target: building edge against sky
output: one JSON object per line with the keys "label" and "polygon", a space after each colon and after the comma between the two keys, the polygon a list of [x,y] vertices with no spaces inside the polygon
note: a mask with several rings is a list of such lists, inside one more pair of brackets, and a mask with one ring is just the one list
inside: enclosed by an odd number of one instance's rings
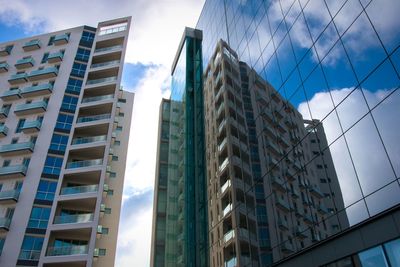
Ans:
{"label": "building edge against sky", "polygon": [[8,42],[0,45],[1,128],[0,167],[1,180],[0,201],[1,230],[0,237],[0,266],[113,266],[114,262],[122,195],[127,150],[133,101],[133,94],[122,90],[120,86],[131,16],[99,23],[97,28],[83,26]]}

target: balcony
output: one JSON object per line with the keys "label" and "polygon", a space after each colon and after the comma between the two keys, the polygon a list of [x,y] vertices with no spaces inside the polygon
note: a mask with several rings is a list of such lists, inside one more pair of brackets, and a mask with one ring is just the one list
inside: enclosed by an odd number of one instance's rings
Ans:
{"label": "balcony", "polygon": [[5,91],[0,97],[3,101],[11,101],[16,100],[21,98],[20,92],[22,92],[18,89],[14,89],[6,91]]}
{"label": "balcony", "polygon": [[0,153],[3,157],[4,156],[20,155],[23,154],[32,153],[34,149],[35,144],[33,142],[29,141],[30,142],[17,143],[13,144],[9,144],[0,146]]}
{"label": "balcony", "polygon": [[275,198],[276,202],[276,206],[284,211],[288,212],[290,211],[290,207],[288,203],[284,200],[280,198],[277,197]]}
{"label": "balcony", "polygon": [[103,160],[101,159],[95,159],[91,160],[86,160],[70,162],[67,163],[66,168],[69,169],[83,168],[86,167],[97,166],[102,165]]}
{"label": "balcony", "polygon": [[20,191],[18,190],[10,190],[6,191],[1,191],[0,194],[0,203],[3,204],[9,204],[18,202],[19,195]]}
{"label": "balcony", "polygon": [[47,102],[43,101],[39,101],[37,102],[29,103],[17,105],[14,111],[15,114],[18,115],[25,115],[39,113],[45,112],[47,109]]}
{"label": "balcony", "polygon": [[116,46],[112,46],[100,48],[95,49],[94,53],[98,53],[109,52],[121,50],[124,47],[121,45],[114,45]]}
{"label": "balcony", "polygon": [[329,212],[325,205],[324,204],[320,204],[318,207],[318,211],[323,214],[328,214]]}
{"label": "balcony", "polygon": [[1,108],[0,109],[0,119],[2,119],[7,118],[9,113],[10,107],[3,107]]}
{"label": "balcony", "polygon": [[95,121],[109,119],[111,118],[111,114],[101,114],[97,115],[87,116],[80,117],[77,119],[77,123],[82,123]]}
{"label": "balcony", "polygon": [[115,76],[111,77],[96,79],[88,80],[86,84],[86,85],[90,86],[92,85],[96,85],[106,83],[115,83],[117,81],[117,77]]}
{"label": "balcony", "polygon": [[79,255],[84,255],[88,254],[88,245],[69,245],[71,246],[53,247],[48,247],[47,250],[46,256],[60,256]]}
{"label": "balcony", "polygon": [[28,77],[30,81],[35,81],[43,79],[49,79],[57,76],[58,74],[58,68],[54,67],[48,67],[46,68],[40,69],[32,71],[29,73]]}
{"label": "balcony", "polygon": [[56,35],[54,39],[54,45],[61,45],[65,44],[69,42],[69,35],[67,34],[62,34],[60,35]]}
{"label": "balcony", "polygon": [[219,143],[218,150],[220,152],[222,152],[223,149],[227,143],[227,138],[225,137],[223,141],[222,141],[220,145]]}
{"label": "balcony", "polygon": [[107,135],[101,135],[99,136],[85,137],[81,137],[75,138],[73,139],[71,145],[89,144],[90,143],[106,141],[107,137]]}
{"label": "balcony", "polygon": [[53,53],[49,54],[47,59],[48,63],[57,63],[62,61],[64,54],[61,52],[55,52],[57,53]]}
{"label": "balcony", "polygon": [[3,124],[4,125],[0,125],[0,137],[4,137],[7,136],[8,131],[8,127],[7,126]]}
{"label": "balcony", "polygon": [[54,220],[54,224],[64,224],[79,223],[83,223],[92,222],[94,217],[94,214],[92,213],[86,213],[88,214],[83,214],[67,215],[55,216]]}
{"label": "balcony", "polygon": [[283,181],[278,177],[271,177],[272,185],[276,187],[275,188],[283,192],[286,192],[287,188],[287,187],[284,181]]}
{"label": "balcony", "polygon": [[72,195],[77,194],[90,193],[97,192],[98,190],[98,185],[83,185],[83,186],[65,187],[61,189],[60,195]]}
{"label": "balcony", "polygon": [[226,158],[221,164],[219,167],[219,172],[222,173],[228,165],[229,163],[229,158]]}
{"label": "balcony", "polygon": [[304,217],[304,222],[308,223],[309,224],[313,224],[313,218],[308,214],[304,214],[303,219]]}
{"label": "balcony", "polygon": [[0,50],[0,56],[5,56],[10,55],[11,51],[12,51],[13,45],[7,45],[9,46],[1,47]]}
{"label": "balcony", "polygon": [[0,62],[0,73],[8,72],[9,66],[6,62],[2,62],[1,64]]}
{"label": "balcony", "polygon": [[315,186],[310,187],[310,190],[309,188],[310,193],[319,198],[323,198],[324,196],[324,195],[320,190],[318,187],[319,186],[313,185]]}
{"label": "balcony", "polygon": [[286,242],[282,244],[281,245],[281,249],[283,253],[292,253],[294,252],[292,244],[288,243],[290,242]]}
{"label": "balcony", "polygon": [[17,60],[17,61],[14,66],[18,69],[23,69],[33,67],[35,63],[34,59],[31,57],[26,57],[28,58],[24,58]]}
{"label": "balcony", "polygon": [[281,219],[278,219],[278,227],[282,230],[287,230],[289,229],[288,224],[287,222]]}
{"label": "balcony", "polygon": [[24,83],[28,81],[28,74],[26,73],[19,73],[11,75],[9,79],[8,80],[9,83],[13,85],[18,84]]}
{"label": "balcony", "polygon": [[306,230],[298,226],[295,229],[295,235],[299,238],[305,238],[307,237]]}
{"label": "balcony", "polygon": [[232,211],[232,203],[229,203],[224,209],[222,213],[223,218],[224,217]]}
{"label": "balcony", "polygon": [[114,95],[112,94],[108,95],[104,95],[89,97],[85,97],[82,99],[82,103],[88,103],[100,101],[105,100],[114,99]]}
{"label": "balcony", "polygon": [[36,120],[34,121],[25,121],[22,127],[21,126],[21,131],[26,134],[33,133],[40,131],[41,125],[42,124],[41,121]]}
{"label": "balcony", "polygon": [[4,232],[8,232],[9,230],[10,225],[11,223],[11,219],[9,218],[0,218],[0,233]]}
{"label": "balcony", "polygon": [[33,86],[27,87],[26,87],[21,90],[21,95],[24,97],[33,97],[51,94],[53,89],[53,85],[50,83],[47,83],[43,84]]}
{"label": "balcony", "polygon": [[120,60],[113,60],[111,61],[104,62],[98,63],[96,63],[91,65],[91,69],[106,67],[117,66],[119,66],[120,62]]}
{"label": "balcony", "polygon": [[24,51],[31,51],[36,50],[41,48],[41,43],[40,41],[36,39],[37,40],[32,40],[28,42],[25,43],[22,48],[23,48]]}
{"label": "balcony", "polygon": [[235,237],[235,233],[233,229],[231,230],[224,235],[224,243],[227,243]]}
{"label": "balcony", "polygon": [[231,186],[231,180],[227,180],[223,186],[222,184],[221,191],[221,195],[225,193],[224,192]]}

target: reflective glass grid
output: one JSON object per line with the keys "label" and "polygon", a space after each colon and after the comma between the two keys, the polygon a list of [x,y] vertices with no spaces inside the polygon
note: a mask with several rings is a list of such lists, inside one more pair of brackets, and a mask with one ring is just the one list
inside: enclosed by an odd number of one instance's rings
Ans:
{"label": "reflective glass grid", "polygon": [[[354,225],[398,204],[400,200],[400,156],[399,131],[395,130],[399,124],[400,82],[400,37],[398,30],[400,23],[394,11],[400,9],[400,2],[394,1],[342,0],[338,1],[314,0],[264,1],[259,0],[239,1],[207,0],[196,28],[203,30],[203,69],[208,65],[219,39],[225,40],[238,55],[240,60],[245,62],[254,69],[279,92],[281,96],[295,106],[305,119],[317,119],[322,122],[327,140],[327,145],[323,147],[319,144],[319,150],[313,158],[308,159],[309,164],[318,160],[324,151],[330,151],[342,192],[345,206],[344,210],[330,211],[330,217],[338,213],[346,213],[350,226]],[[325,181],[330,177],[321,177],[321,183]]]}

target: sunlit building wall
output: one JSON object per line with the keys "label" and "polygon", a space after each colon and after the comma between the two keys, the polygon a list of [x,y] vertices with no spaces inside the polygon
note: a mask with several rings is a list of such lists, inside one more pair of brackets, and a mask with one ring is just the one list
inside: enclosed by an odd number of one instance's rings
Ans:
{"label": "sunlit building wall", "polygon": [[114,266],[126,157],[133,101],[133,94],[122,90],[120,84],[131,17],[99,22],[97,27],[82,26],[8,42],[0,45],[0,102],[1,106],[0,183],[0,266]]}

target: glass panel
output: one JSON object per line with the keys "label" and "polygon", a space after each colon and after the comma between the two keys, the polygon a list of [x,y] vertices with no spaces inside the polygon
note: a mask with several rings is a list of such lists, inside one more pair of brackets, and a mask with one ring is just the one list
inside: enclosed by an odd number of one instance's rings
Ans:
{"label": "glass panel", "polygon": [[358,254],[359,256],[362,267],[378,267],[376,266],[383,267],[388,267],[388,266],[383,250],[381,246],[379,246],[365,251]]}
{"label": "glass panel", "polygon": [[385,250],[389,261],[392,267],[400,266],[400,239],[398,239],[393,241],[392,241],[385,244],[384,245]]}

